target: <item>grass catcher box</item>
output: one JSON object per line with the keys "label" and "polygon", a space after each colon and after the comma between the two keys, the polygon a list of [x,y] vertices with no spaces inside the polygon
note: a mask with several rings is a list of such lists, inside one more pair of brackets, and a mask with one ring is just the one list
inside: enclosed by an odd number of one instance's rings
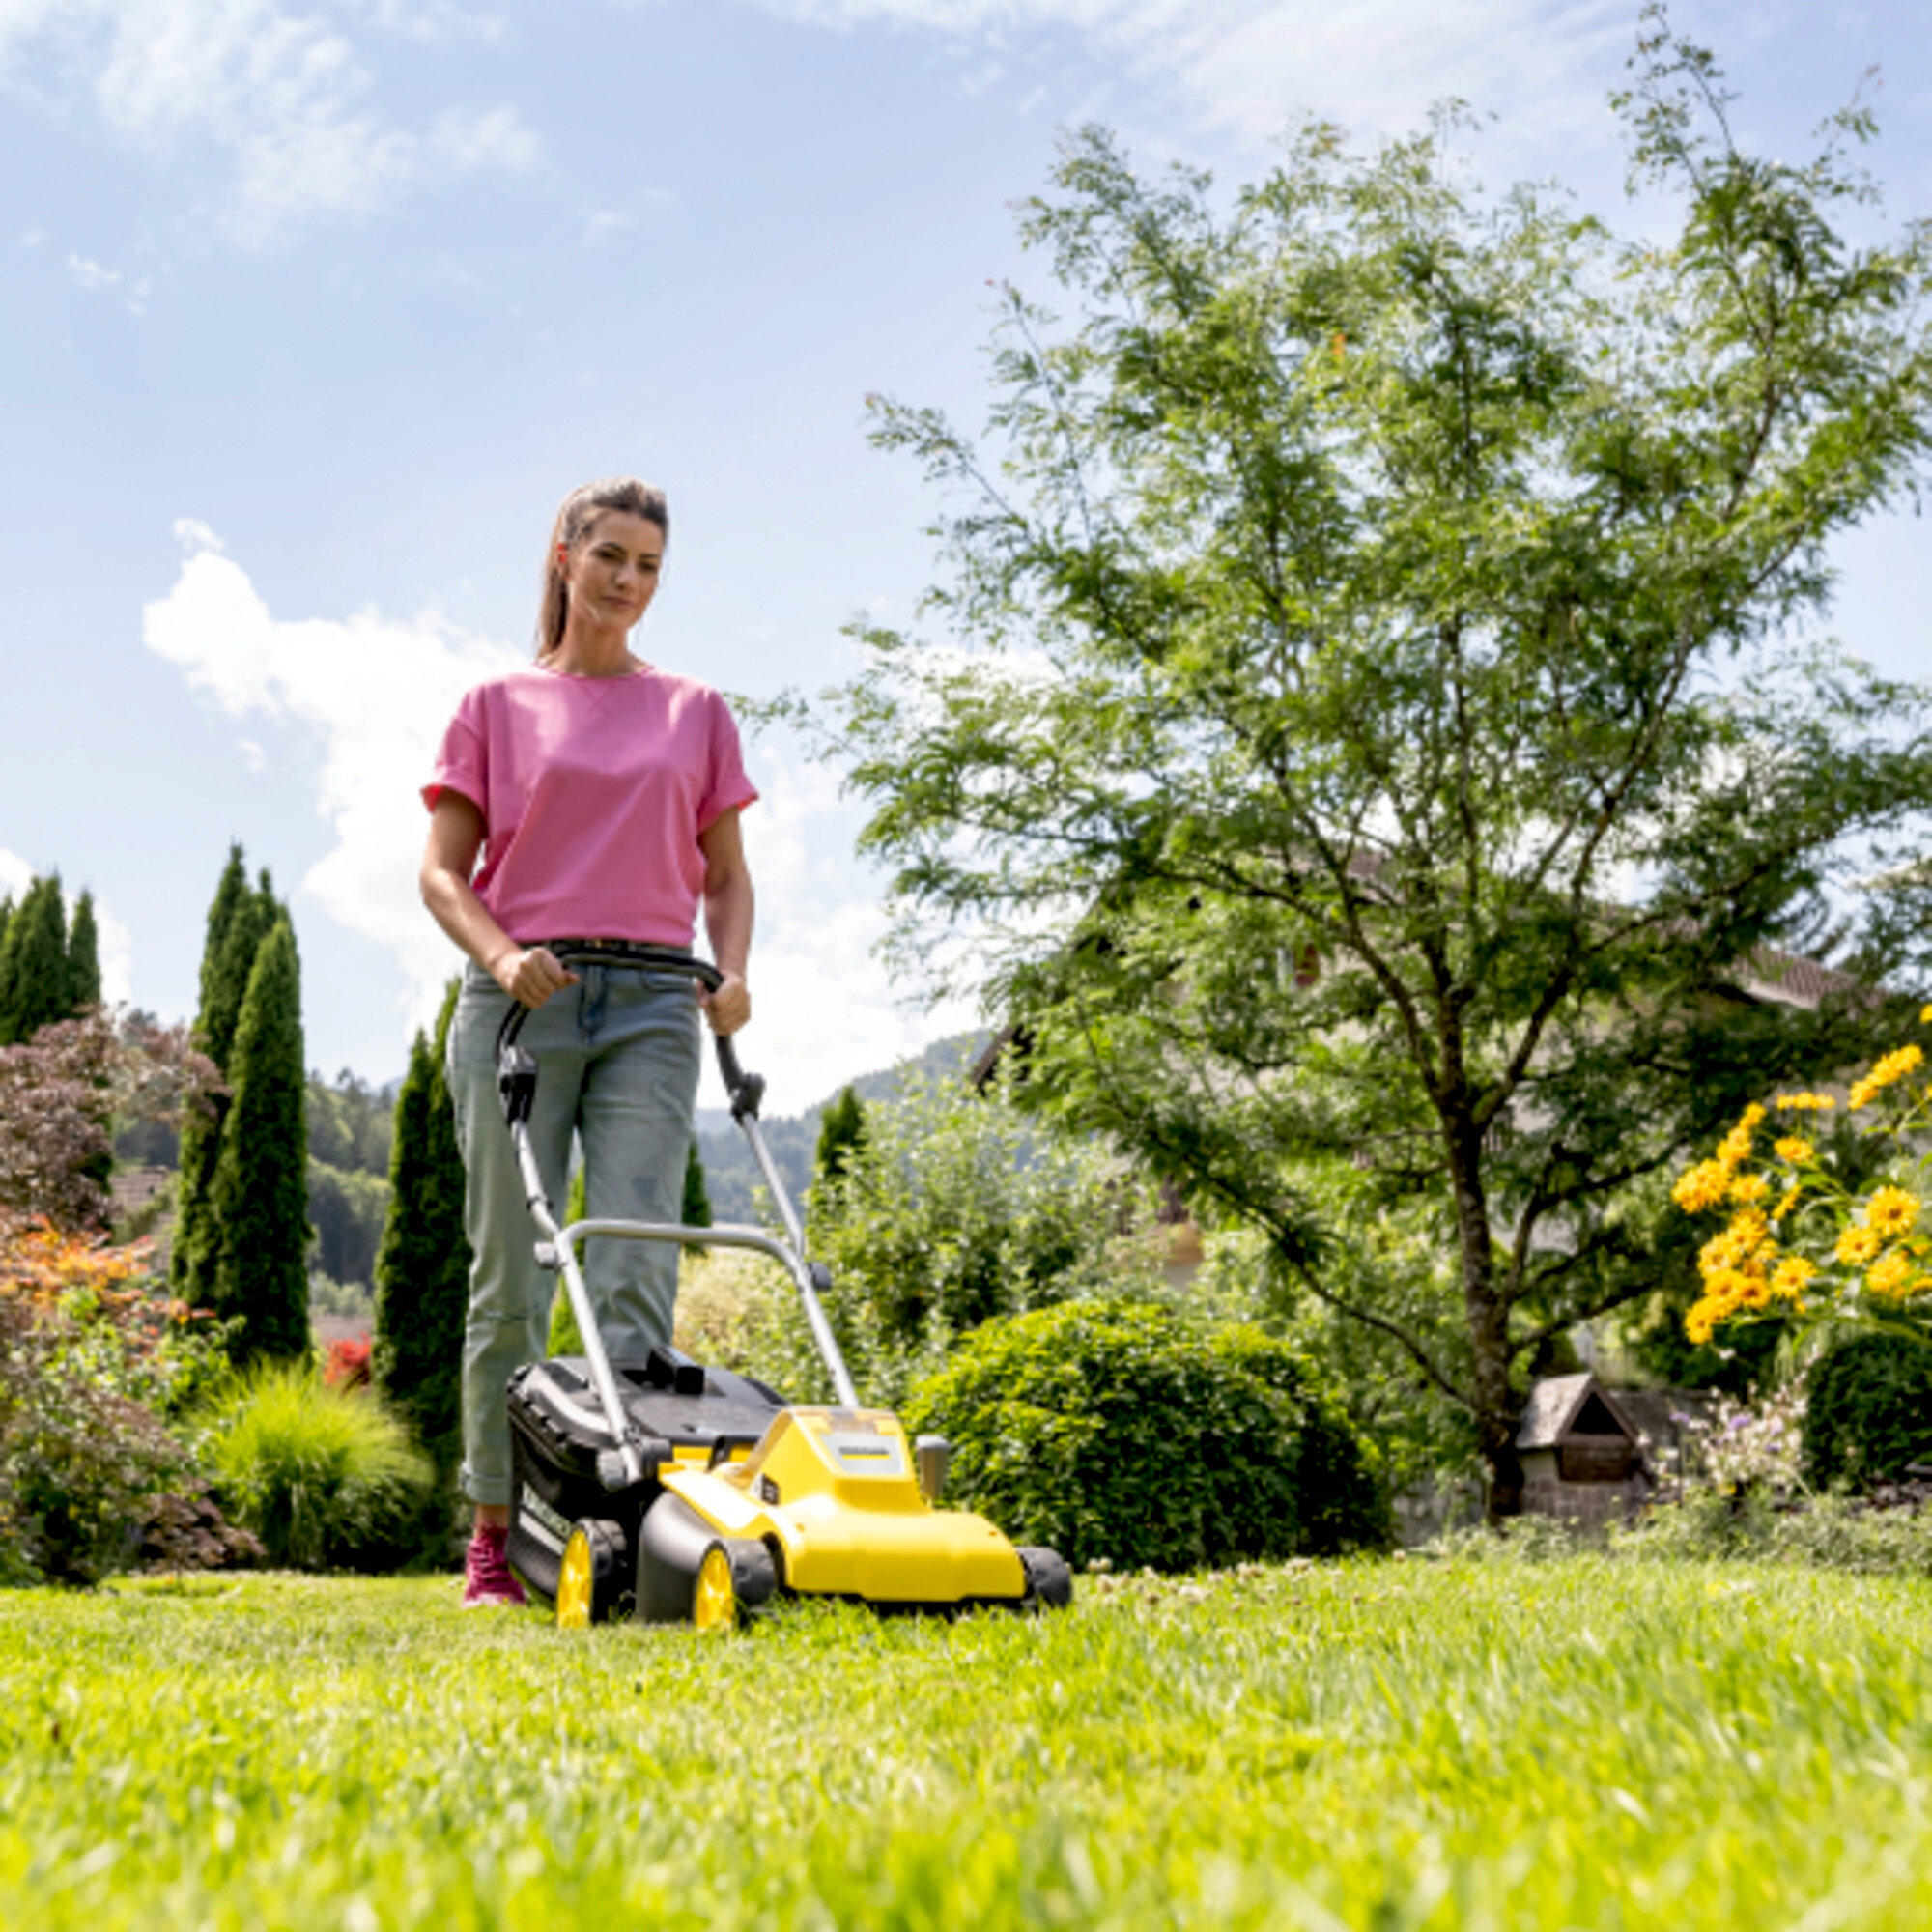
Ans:
{"label": "grass catcher box", "polygon": [[[641,1517],[662,1492],[654,1472],[639,1483],[611,1492],[599,1478],[598,1458],[616,1446],[601,1412],[585,1357],[566,1356],[523,1366],[510,1378],[507,1393],[512,1453],[512,1496],[506,1556],[526,1586],[550,1601],[555,1598],[563,1548],[575,1522],[591,1518],[616,1529],[626,1548],[611,1554],[634,1564]],[[611,1363],[625,1413],[659,1456],[703,1467],[748,1452],[761,1439],[783,1400],[761,1381],[700,1365],[672,1349],[660,1348],[642,1362]]]}

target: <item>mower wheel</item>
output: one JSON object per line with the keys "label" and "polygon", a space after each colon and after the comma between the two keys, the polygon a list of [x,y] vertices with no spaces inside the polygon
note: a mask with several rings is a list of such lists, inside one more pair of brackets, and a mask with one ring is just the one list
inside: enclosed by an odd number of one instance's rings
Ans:
{"label": "mower wheel", "polygon": [[1034,1608],[1065,1608],[1070,1605],[1073,1593],[1073,1580],[1069,1566],[1055,1550],[1041,1547],[1020,1547],[1017,1551],[1022,1563],[1027,1584],[1026,1606]]}
{"label": "mower wheel", "polygon": [[730,1539],[714,1541],[702,1555],[693,1588],[692,1621],[700,1632],[728,1629],[761,1606],[772,1596],[777,1584],[776,1567],[770,1551],[756,1539]]}
{"label": "mower wheel", "polygon": [[619,1600],[628,1585],[631,1568],[627,1539],[620,1524],[608,1520],[582,1519],[572,1525],[561,1558],[555,1596],[555,1622],[560,1629],[579,1629],[609,1620],[618,1608]]}

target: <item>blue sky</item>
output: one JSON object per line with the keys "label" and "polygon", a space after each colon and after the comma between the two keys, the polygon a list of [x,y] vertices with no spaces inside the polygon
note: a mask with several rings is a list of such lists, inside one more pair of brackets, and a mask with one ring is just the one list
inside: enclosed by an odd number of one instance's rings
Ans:
{"label": "blue sky", "polygon": [[[0,362],[8,459],[0,470],[0,889],[51,867],[104,908],[112,990],[172,1017],[191,1010],[205,907],[232,836],[292,894],[303,953],[310,1061],[385,1078],[453,957],[413,898],[422,819],[412,792],[442,718],[467,681],[526,653],[539,555],[556,499],[585,477],[630,469],[671,492],[671,567],[639,644],[652,659],[753,695],[827,683],[851,666],[839,626],[858,610],[904,619],[929,569],[915,476],[864,443],[864,395],[880,389],[978,418],[990,278],[1042,279],[1014,246],[1010,202],[1043,185],[1058,128],[1102,119],[1147,162],[1183,156],[1236,183],[1268,166],[1275,134],[1304,109],[1334,115],[1362,139],[1410,127],[1448,92],[1496,115],[1477,153],[1486,179],[1556,174],[1616,216],[1621,170],[1604,95],[1622,78],[1635,7],[1527,0],[0,0]],[[786,1112],[966,1017],[902,1006],[868,952],[882,921],[833,777],[769,740],[752,753],[765,799],[746,823],[762,899],[753,1055]],[[1932,211],[1932,9],[1707,2],[1675,9],[1678,27],[1718,46],[1744,94],[1744,136],[1785,154],[1877,64],[1885,136],[1874,156],[1896,215]],[[1919,525],[1899,519],[1845,544],[1837,634],[1893,673],[1923,675],[1932,576]]]}

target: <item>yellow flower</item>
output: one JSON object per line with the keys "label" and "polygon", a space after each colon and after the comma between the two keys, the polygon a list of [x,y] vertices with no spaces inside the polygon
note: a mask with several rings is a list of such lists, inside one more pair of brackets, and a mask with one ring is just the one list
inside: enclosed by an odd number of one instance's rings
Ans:
{"label": "yellow flower", "polygon": [[1921,1205],[1918,1197],[1903,1189],[1889,1185],[1877,1188],[1866,1205],[1866,1224],[1885,1238],[1896,1238],[1910,1231],[1917,1219]]}
{"label": "yellow flower", "polygon": [[1848,1094],[1848,1108],[1854,1111],[1861,1109],[1873,1099],[1881,1089],[1881,1085],[1868,1076],[1853,1084]]}
{"label": "yellow flower", "polygon": [[1837,1261],[1852,1266],[1863,1265],[1874,1258],[1882,1244],[1882,1238],[1877,1231],[1867,1226],[1846,1226],[1840,1234],[1834,1250]]}
{"label": "yellow flower", "polygon": [[1753,1205],[1762,1200],[1769,1191],[1769,1183],[1762,1175],[1752,1174],[1737,1177],[1730,1188],[1730,1199],[1742,1205]]}
{"label": "yellow flower", "polygon": [[1688,1311],[1685,1320],[1685,1329],[1688,1340],[1694,1346],[1702,1346],[1710,1341],[1715,1323],[1715,1312],[1708,1301],[1699,1301]]}
{"label": "yellow flower", "polygon": [[1903,1293],[1912,1271],[1910,1262],[1904,1254],[1894,1250],[1875,1263],[1866,1274],[1866,1286],[1873,1293],[1884,1295],[1897,1295]]}
{"label": "yellow flower", "polygon": [[1799,1202],[1803,1190],[1799,1183],[1794,1182],[1780,1198],[1773,1209],[1771,1217],[1774,1222],[1780,1222],[1792,1211]]}
{"label": "yellow flower", "polygon": [[1816,1093],[1801,1093],[1776,1096],[1776,1105],[1779,1111],[1820,1112],[1834,1109],[1835,1102],[1832,1095]]}
{"label": "yellow flower", "polygon": [[1881,1057],[1864,1077],[1851,1089],[1850,1105],[1855,1109],[1864,1105],[1882,1090],[1902,1078],[1923,1063],[1924,1057],[1921,1047],[1911,1044]]}
{"label": "yellow flower", "polygon": [[1932,1005],[1928,1005],[1921,1011],[1919,1019],[1920,1025],[1932,1025]]}
{"label": "yellow flower", "polygon": [[1733,1167],[1749,1157],[1752,1146],[1751,1133],[1765,1116],[1765,1108],[1754,1103],[1747,1107],[1736,1126],[1720,1141],[1718,1151],[1718,1158]]}
{"label": "yellow flower", "polygon": [[1698,1164],[1681,1176],[1672,1190],[1673,1201],[1686,1212],[1696,1213],[1717,1207],[1724,1198],[1732,1178],[1731,1165],[1720,1160],[1710,1160]]}
{"label": "yellow flower", "polygon": [[1812,1159],[1814,1151],[1811,1143],[1799,1137],[1787,1136],[1775,1142],[1775,1151],[1781,1159],[1793,1165],[1803,1164]]}
{"label": "yellow flower", "polygon": [[1790,1299],[1800,1299],[1804,1289],[1818,1272],[1816,1264],[1802,1257],[1792,1256],[1781,1261],[1773,1274],[1769,1286],[1772,1293]]}

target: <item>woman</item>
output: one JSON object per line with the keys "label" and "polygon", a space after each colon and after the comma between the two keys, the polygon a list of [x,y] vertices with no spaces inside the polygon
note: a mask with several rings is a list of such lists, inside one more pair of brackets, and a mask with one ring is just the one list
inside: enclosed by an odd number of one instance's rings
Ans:
{"label": "woman", "polygon": [[[589,1215],[676,1222],[692,1133],[700,1039],[691,980],[621,965],[566,970],[550,948],[564,939],[625,941],[690,950],[698,902],[723,985],[698,998],[715,1032],[735,1033],[751,1013],[745,976],[754,905],[737,818],[757,794],[745,775],[729,709],[709,686],[658,669],[632,653],[628,639],[659,585],[668,523],[663,493],[634,479],[612,479],[575,490],[558,512],[547,559],[534,666],[486,681],[463,697],[423,793],[432,820],[420,883],[428,909],[469,958],[448,1044],[448,1075],[467,1179],[466,1224],[474,1256],[463,1364],[463,1492],[476,1505],[464,1597],[466,1606],[525,1601],[503,1555],[511,1482],[504,1384],[514,1368],[546,1352],[554,1280],[534,1264],[535,1236],[496,1094],[496,1034],[513,1000],[532,1009],[522,1036],[542,1067],[530,1133],[549,1194],[562,1202],[573,1133],[582,1143]],[[585,1276],[612,1357],[637,1360],[670,1338],[679,1256],[667,1244],[605,1241],[589,1248]]]}

